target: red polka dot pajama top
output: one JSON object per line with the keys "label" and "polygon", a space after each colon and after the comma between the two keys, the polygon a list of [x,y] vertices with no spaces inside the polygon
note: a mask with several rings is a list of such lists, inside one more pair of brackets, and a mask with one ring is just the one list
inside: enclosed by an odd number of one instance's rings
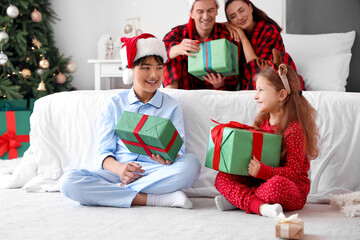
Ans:
{"label": "red polka dot pajama top", "polygon": [[[306,154],[306,143],[304,134],[300,125],[298,122],[292,122],[284,134],[283,139],[287,150],[285,158],[280,161],[280,166],[275,168],[261,164],[259,172],[255,178],[251,176],[242,176],[219,172],[215,181],[215,187],[230,203],[239,208],[245,210],[246,213],[254,213],[259,214],[259,208],[263,203],[273,204],[277,203],[281,204],[284,210],[292,211],[301,209],[305,205],[308,194],[310,190],[310,181],[308,177],[308,171],[311,166]],[[268,133],[275,133],[275,127],[270,125],[267,119],[260,126],[261,130]]]}

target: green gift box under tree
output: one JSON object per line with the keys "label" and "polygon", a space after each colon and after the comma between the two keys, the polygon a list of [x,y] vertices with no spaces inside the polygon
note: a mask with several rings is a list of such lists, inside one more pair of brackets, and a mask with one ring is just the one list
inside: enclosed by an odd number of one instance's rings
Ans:
{"label": "green gift box under tree", "polygon": [[7,99],[0,99],[0,111],[23,111],[27,110],[27,100],[25,99],[15,99],[11,100]]}
{"label": "green gift box under tree", "polygon": [[253,129],[255,128],[236,122],[231,122],[227,124],[220,124],[211,128],[207,151],[205,166],[215,170],[232,174],[249,176],[248,170],[248,166],[253,156],[266,165],[278,168],[280,160],[282,137],[275,134],[266,133],[259,131]]}
{"label": "green gift box under tree", "polygon": [[30,111],[0,111],[0,159],[12,159],[22,157],[24,153],[28,148],[30,144],[29,141],[30,124],[29,120],[30,116]]}
{"label": "green gift box under tree", "polygon": [[153,154],[157,154],[166,160],[174,161],[183,143],[183,140],[170,120],[168,119],[125,111],[124,111],[114,129],[117,135],[118,135],[130,152],[151,156]]}
{"label": "green gift box under tree", "polygon": [[200,50],[196,53],[192,52],[193,56],[188,56],[188,72],[193,75],[203,80],[203,76],[205,76],[209,73],[219,73],[223,76],[230,76],[239,74],[238,58],[238,47],[226,39],[219,39],[215,40],[212,40],[199,43]]}

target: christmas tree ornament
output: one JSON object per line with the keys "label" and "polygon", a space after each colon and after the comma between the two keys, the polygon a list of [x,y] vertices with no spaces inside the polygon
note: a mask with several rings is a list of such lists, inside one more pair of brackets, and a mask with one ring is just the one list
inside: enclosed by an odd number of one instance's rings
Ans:
{"label": "christmas tree ornament", "polygon": [[64,84],[66,81],[66,76],[60,72],[60,73],[56,75],[56,82],[59,84]]}
{"label": "christmas tree ornament", "polygon": [[45,59],[44,55],[43,57],[39,62],[39,66],[43,69],[47,69],[49,67],[49,63],[47,59]]}
{"label": "christmas tree ornament", "polygon": [[137,28],[136,33],[137,36],[142,34],[144,32],[140,29],[138,29]]}
{"label": "christmas tree ornament", "polygon": [[127,24],[124,29],[124,33],[127,34],[131,33],[133,30],[133,29],[132,25],[128,24]]}
{"label": "christmas tree ornament", "polygon": [[77,68],[77,65],[72,61],[70,61],[66,66],[66,71],[69,73],[75,73]]}
{"label": "christmas tree ornament", "polygon": [[37,74],[40,76],[42,76],[44,72],[44,70],[40,68],[36,70]]}
{"label": "christmas tree ornament", "polygon": [[38,87],[37,90],[40,91],[46,91],[45,84],[42,79],[41,82],[40,82]]}
{"label": "christmas tree ornament", "polygon": [[35,37],[33,37],[32,42],[39,50],[42,46],[42,43]]}
{"label": "christmas tree ornament", "polygon": [[31,14],[31,19],[35,22],[41,22],[42,18],[42,14],[35,8],[35,9]]}
{"label": "christmas tree ornament", "polygon": [[8,60],[8,59],[7,55],[3,53],[3,52],[1,49],[0,56],[0,65],[6,64]]}
{"label": "christmas tree ornament", "polygon": [[138,27],[136,27],[135,22],[135,21],[134,21],[133,25],[134,23],[135,33],[136,37],[137,36],[142,34],[143,32],[140,28],[140,17],[138,17],[134,19],[135,20],[135,19],[138,20]]}
{"label": "christmas tree ornament", "polygon": [[26,69],[21,70],[21,74],[24,79],[26,80],[28,76],[29,78],[31,75],[31,71],[30,70],[25,68]]}
{"label": "christmas tree ornament", "polygon": [[1,31],[3,32],[0,32],[0,44],[4,44],[3,45],[7,43],[8,43],[9,37],[9,36],[5,31]]}
{"label": "christmas tree ornament", "polygon": [[11,5],[7,8],[6,12],[9,17],[13,19],[16,18],[19,14],[19,10],[16,6],[9,4]]}

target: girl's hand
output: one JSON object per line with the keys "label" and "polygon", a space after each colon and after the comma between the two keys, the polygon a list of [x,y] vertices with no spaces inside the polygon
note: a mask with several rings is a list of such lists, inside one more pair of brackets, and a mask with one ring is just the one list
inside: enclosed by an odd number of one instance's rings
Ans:
{"label": "girl's hand", "polygon": [[149,158],[163,165],[170,165],[172,162],[169,160],[165,160],[159,155],[151,154],[153,155]]}
{"label": "girl's hand", "polygon": [[205,77],[204,75],[204,79],[210,83],[216,88],[220,88],[224,86],[225,86],[224,80],[225,82],[225,77],[221,77],[223,76],[219,73],[218,72],[216,76],[214,73],[208,73]]}
{"label": "girl's hand", "polygon": [[251,176],[256,177],[259,172],[261,165],[259,161],[254,157],[253,158],[250,162],[248,167],[248,171]]}
{"label": "girl's hand", "polygon": [[145,172],[142,168],[142,166],[137,163],[133,162],[128,162],[130,163],[122,164],[121,164],[117,173],[119,176],[123,184],[128,184],[142,177],[142,175],[136,173],[145,173]]}

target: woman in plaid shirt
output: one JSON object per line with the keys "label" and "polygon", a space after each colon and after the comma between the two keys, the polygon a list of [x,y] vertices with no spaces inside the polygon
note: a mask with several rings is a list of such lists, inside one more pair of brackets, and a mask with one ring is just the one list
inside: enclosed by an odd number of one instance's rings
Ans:
{"label": "woman in plaid shirt", "polygon": [[[261,10],[248,0],[225,0],[225,10],[226,16],[229,22],[225,23],[232,36],[236,41],[241,43],[243,51],[240,58],[240,69],[243,68],[243,74],[241,82],[241,89],[252,90],[257,88],[253,78],[259,70],[255,62],[257,57],[267,60],[272,60],[272,49],[275,48],[281,53],[283,59],[283,63],[289,65],[296,71],[296,67],[289,54],[285,52],[285,48],[280,33],[282,29],[274,20],[269,17]],[[300,81],[300,87],[303,91],[305,88],[303,78],[298,74]]]}
{"label": "woman in plaid shirt", "polygon": [[[219,5],[217,0],[189,0],[190,19],[188,24],[177,26],[172,29],[163,39],[167,50],[169,60],[164,64],[164,74],[163,81],[164,87],[184,89],[207,89],[230,90],[237,90],[241,76],[222,77],[221,74],[209,74],[205,77],[206,81],[203,81],[188,73],[187,68],[188,56],[192,56],[191,52],[199,52],[199,42],[207,39],[211,40],[224,38],[233,41],[229,33],[223,25],[215,22],[216,17],[218,13],[218,9]],[[240,43],[237,43],[240,57],[241,51]]]}

